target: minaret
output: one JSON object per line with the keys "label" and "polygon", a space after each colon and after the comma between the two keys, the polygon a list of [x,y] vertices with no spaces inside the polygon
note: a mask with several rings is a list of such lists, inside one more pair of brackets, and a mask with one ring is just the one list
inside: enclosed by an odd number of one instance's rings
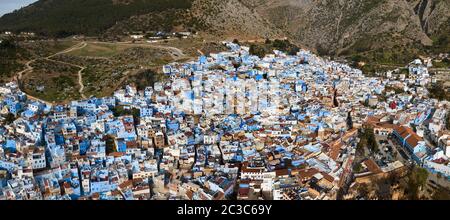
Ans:
{"label": "minaret", "polygon": [[348,113],[347,118],[347,126],[348,130],[352,129],[353,128],[353,124],[351,114],[352,110],[351,109]]}
{"label": "minaret", "polygon": [[338,89],[334,88],[333,103],[334,108],[335,107],[339,107],[339,103],[337,99],[337,90]]}
{"label": "minaret", "polygon": [[323,141],[325,137],[325,130],[322,125],[320,125],[318,131],[318,138]]}

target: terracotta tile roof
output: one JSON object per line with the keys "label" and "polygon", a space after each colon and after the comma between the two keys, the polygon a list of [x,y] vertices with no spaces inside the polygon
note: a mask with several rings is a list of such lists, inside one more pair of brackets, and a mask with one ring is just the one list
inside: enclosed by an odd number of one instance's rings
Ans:
{"label": "terracotta tile roof", "polygon": [[394,129],[403,139],[407,138],[406,141],[411,147],[413,147],[417,146],[418,142],[424,140],[416,134],[411,128],[403,126],[395,126],[395,129]]}
{"label": "terracotta tile roof", "polygon": [[368,116],[366,120],[367,123],[373,125],[374,125],[380,122],[381,117],[372,116]]}
{"label": "terracotta tile roof", "polygon": [[377,173],[381,173],[382,171],[380,167],[371,159],[367,159],[369,160],[364,161],[364,163],[367,167],[369,170],[371,172],[375,174]]}
{"label": "terracotta tile roof", "polygon": [[382,122],[384,123],[378,123],[376,126],[387,129],[394,129],[395,127],[395,125],[387,122]]}
{"label": "terracotta tile roof", "polygon": [[321,172],[322,176],[328,181],[332,183],[334,182],[334,177],[333,177],[327,173],[325,172]]}
{"label": "terracotta tile roof", "polygon": [[289,170],[287,169],[278,169],[280,170],[275,170],[276,176],[284,176],[289,175]]}
{"label": "terracotta tile roof", "polygon": [[111,153],[107,156],[119,157],[123,156],[126,154],[122,152],[113,152]]}
{"label": "terracotta tile roof", "polygon": [[130,186],[132,186],[133,181],[132,180],[128,180],[124,182],[119,185],[120,188],[122,189],[126,188]]}
{"label": "terracotta tile roof", "polygon": [[320,172],[315,168],[306,168],[308,169],[304,169],[298,170],[298,175],[303,179],[309,179],[314,175]]}
{"label": "terracotta tile roof", "polygon": [[238,191],[238,195],[241,197],[247,197],[249,193],[250,189],[248,188],[240,188]]}
{"label": "terracotta tile roof", "polygon": [[191,201],[193,197],[193,192],[191,190],[187,190],[186,193],[186,195]]}
{"label": "terracotta tile roof", "polygon": [[328,155],[331,159],[336,160],[338,157],[340,153],[341,148],[343,145],[342,141],[338,140],[334,142],[333,142],[330,147],[330,152],[329,150]]}

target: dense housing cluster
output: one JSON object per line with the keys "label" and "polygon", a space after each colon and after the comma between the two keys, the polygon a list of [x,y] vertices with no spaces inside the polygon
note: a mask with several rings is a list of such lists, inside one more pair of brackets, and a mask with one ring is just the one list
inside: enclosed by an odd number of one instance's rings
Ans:
{"label": "dense housing cluster", "polygon": [[[62,105],[54,105],[35,100],[23,93],[14,82],[0,87],[2,113],[0,135],[0,199],[182,199],[205,200],[240,199],[334,199],[357,178],[364,182],[364,177],[395,172],[412,163],[449,177],[450,135],[444,124],[449,103],[428,98],[428,90],[423,86],[432,80],[425,65],[418,59],[411,64],[409,76],[397,75],[387,79],[365,77],[361,71],[340,63],[323,59],[304,49],[292,56],[278,51],[261,58],[249,54],[249,48],[224,41],[230,50],[182,64],[176,63],[164,66],[163,72],[169,76],[167,81],[158,82],[141,92],[131,85],[115,92],[114,96],[75,101]],[[362,141],[361,134],[369,127],[373,130],[377,146],[375,159],[355,161],[357,146]],[[362,164],[359,171],[354,170],[355,164]],[[400,152],[398,157],[391,156],[393,151]]]}

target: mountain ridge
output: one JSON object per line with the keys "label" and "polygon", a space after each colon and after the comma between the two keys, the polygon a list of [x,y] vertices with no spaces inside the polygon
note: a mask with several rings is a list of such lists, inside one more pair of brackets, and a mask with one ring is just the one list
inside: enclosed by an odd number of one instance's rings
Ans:
{"label": "mountain ridge", "polygon": [[[220,39],[226,38],[251,39],[279,38],[288,37],[292,42],[303,45],[324,55],[344,56],[375,51],[417,48],[418,53],[423,51],[436,53],[449,52],[450,37],[447,31],[450,24],[450,0],[444,0],[290,0],[150,0],[41,0],[29,6],[0,18],[0,30],[22,31],[27,30],[41,32],[49,35],[64,36],[74,34],[109,36],[122,35],[134,31],[169,31],[185,30],[198,31],[205,37]],[[46,18],[43,14],[50,14]]]}

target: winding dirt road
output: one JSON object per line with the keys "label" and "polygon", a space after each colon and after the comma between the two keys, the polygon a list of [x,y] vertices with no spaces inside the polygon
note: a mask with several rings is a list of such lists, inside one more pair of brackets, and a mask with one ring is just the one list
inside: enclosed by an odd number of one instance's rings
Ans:
{"label": "winding dirt road", "polygon": [[[34,59],[29,61],[25,64],[26,68],[19,72],[17,72],[15,77],[17,82],[21,83],[20,82],[22,79],[24,74],[34,70],[31,64],[39,59],[44,59],[48,61],[59,63],[76,67],[80,69],[77,74],[78,76],[79,91],[78,91],[83,99],[86,99],[86,97],[83,93],[85,87],[83,83],[83,78],[82,74],[86,67],[75,64],[57,60],[51,59],[58,55],[69,53],[73,51],[82,49],[87,46],[88,42],[83,41],[71,47],[58,52],[47,57]],[[181,49],[174,47],[160,45],[144,44],[135,44],[131,42],[114,42],[116,43],[94,41],[89,43],[106,44],[114,44],[131,45],[141,47],[147,47],[152,48],[163,49],[169,51],[173,59],[178,60],[184,58],[186,56]],[[50,103],[36,97],[31,96],[27,94],[28,98],[35,100],[45,103]],[[203,54],[200,50],[199,53]]]}
{"label": "winding dirt road", "polygon": [[[85,69],[85,67],[83,66],[78,65],[61,61],[51,59],[51,58],[61,54],[72,52],[72,51],[81,49],[87,46],[87,43],[83,41],[71,47],[64,50],[51,55],[44,58],[43,59],[53,62],[61,63],[64,64],[76,67],[81,69],[77,72],[78,76],[78,83],[80,86],[79,92],[81,96],[85,99],[86,98],[84,94],[83,95],[84,86],[82,78],[82,73]],[[26,68],[16,74],[16,78],[17,82],[21,82],[19,81],[22,80],[23,74],[24,74],[33,70],[33,67],[30,65],[38,59],[34,59],[29,61],[25,64]],[[27,94],[28,98],[34,100],[49,104],[49,102],[43,100],[36,97],[30,96],[32,95]]]}

